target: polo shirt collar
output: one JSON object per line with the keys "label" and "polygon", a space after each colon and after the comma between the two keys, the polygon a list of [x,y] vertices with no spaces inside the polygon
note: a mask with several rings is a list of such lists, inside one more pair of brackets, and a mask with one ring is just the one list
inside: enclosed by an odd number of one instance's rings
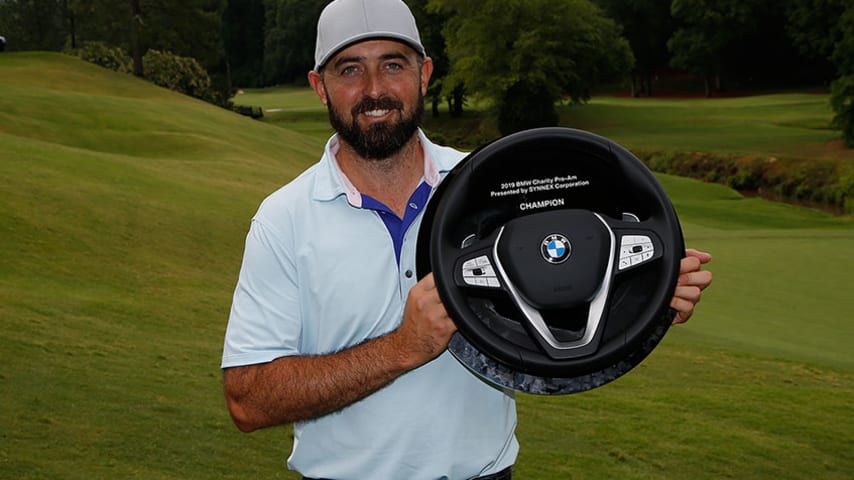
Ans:
{"label": "polo shirt collar", "polygon": [[[362,198],[360,193],[341,170],[335,156],[340,148],[340,140],[336,133],[327,142],[320,162],[313,193],[313,199],[320,201],[330,201],[342,195],[346,196],[349,203],[354,206],[361,208],[362,204]],[[426,136],[420,128],[418,133],[424,153],[424,181],[433,188],[439,184],[443,175],[449,171],[454,164],[437,152],[437,147]]]}

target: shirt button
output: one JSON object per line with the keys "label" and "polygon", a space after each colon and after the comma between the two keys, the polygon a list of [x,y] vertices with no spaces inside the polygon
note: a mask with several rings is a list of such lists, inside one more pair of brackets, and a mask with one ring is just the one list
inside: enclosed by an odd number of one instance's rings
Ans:
{"label": "shirt button", "polygon": [[418,207],[418,205],[414,203],[410,203],[409,206],[409,207],[413,209],[417,209]]}
{"label": "shirt button", "polygon": [[413,274],[412,270],[408,270],[405,272],[405,276],[408,278],[412,278]]}

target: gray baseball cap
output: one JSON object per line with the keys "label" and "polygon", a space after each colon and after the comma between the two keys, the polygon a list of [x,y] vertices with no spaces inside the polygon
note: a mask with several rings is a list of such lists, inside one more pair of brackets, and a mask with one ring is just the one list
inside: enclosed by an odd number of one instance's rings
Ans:
{"label": "gray baseball cap", "polygon": [[385,38],[397,40],[407,43],[421,55],[426,56],[414,18],[408,6],[402,0],[334,0],[325,7],[318,20],[314,70],[318,71],[333,55],[353,43],[374,38]]}

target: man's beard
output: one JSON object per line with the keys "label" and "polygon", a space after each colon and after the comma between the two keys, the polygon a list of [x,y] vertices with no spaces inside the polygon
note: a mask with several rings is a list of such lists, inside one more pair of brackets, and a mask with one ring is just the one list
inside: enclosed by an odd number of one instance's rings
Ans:
{"label": "man's beard", "polygon": [[[420,125],[424,111],[423,96],[420,91],[413,111],[409,115],[404,111],[402,102],[386,97],[376,99],[365,97],[351,109],[352,121],[348,125],[333,105],[331,101],[327,101],[330,121],[331,125],[342,139],[356,151],[362,158],[379,160],[388,158],[400,151],[412,137]],[[387,110],[399,110],[403,113],[400,122],[396,123],[386,121],[372,123],[365,131],[357,124],[358,114],[374,110]]]}

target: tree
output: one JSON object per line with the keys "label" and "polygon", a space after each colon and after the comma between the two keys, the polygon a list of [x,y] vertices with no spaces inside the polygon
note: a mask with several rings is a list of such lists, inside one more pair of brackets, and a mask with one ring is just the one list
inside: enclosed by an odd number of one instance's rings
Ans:
{"label": "tree", "polygon": [[833,82],[831,90],[831,103],[835,113],[833,121],[834,126],[842,131],[843,140],[848,147],[854,147],[854,5],[848,4],[840,18],[839,23],[841,38],[833,48],[832,59],[841,76]]}
{"label": "tree", "polygon": [[841,37],[840,19],[845,10],[845,0],[789,0],[785,11],[787,18],[787,31],[800,51],[806,55],[830,59],[837,43]]}
{"label": "tree", "polygon": [[727,52],[737,43],[754,20],[752,2],[741,0],[672,0],[671,13],[678,26],[673,36],[667,43],[672,55],[671,64],[676,67],[685,69],[703,78],[706,96],[711,96],[712,81],[717,91],[722,90],[722,79],[726,65]]}
{"label": "tree", "polygon": [[265,9],[263,0],[228,0],[222,19],[223,42],[229,76],[230,84],[246,87],[255,87],[262,86],[263,74],[265,22]]}
{"label": "tree", "polygon": [[814,60],[817,64],[812,70],[818,70],[820,77],[826,80],[835,76],[836,72],[832,58],[834,50],[842,35],[840,20],[845,10],[845,0],[788,0],[785,11],[786,19],[786,31],[792,40],[793,44],[803,56]]}
{"label": "tree", "polygon": [[464,84],[468,91],[493,102],[498,111],[499,130],[504,134],[527,128],[555,125],[558,121],[554,104],[566,95],[572,103],[589,100],[591,87],[598,81],[627,73],[633,62],[630,48],[613,20],[605,17],[599,8],[586,0],[485,0],[477,3],[464,0],[430,0],[429,5],[449,15],[444,31],[448,55],[452,65],[445,88],[452,89],[454,85]]}
{"label": "tree", "polygon": [[[408,3],[417,23],[422,42],[428,55],[433,61],[434,68],[427,94],[431,101],[433,117],[439,117],[438,107],[444,94],[444,84],[450,69],[450,63],[446,52],[443,28],[447,20],[447,15],[440,11],[428,9],[427,0],[410,0]],[[460,85],[453,89],[454,94],[447,96],[450,110],[452,116],[460,116],[463,110],[464,94],[464,87]]]}
{"label": "tree", "polygon": [[202,65],[209,74],[219,95],[228,97],[225,76],[224,48],[222,44],[221,19],[225,0],[131,0],[116,2],[105,0],[68,0],[69,14],[74,17],[75,37],[78,42],[98,41],[129,51],[134,60],[134,74],[144,77],[143,57],[148,50],[153,49],[195,59]]}
{"label": "tree", "polygon": [[6,0],[0,2],[0,33],[7,39],[7,46],[9,50],[60,50],[65,42],[66,29],[63,0]]}
{"label": "tree", "polygon": [[316,23],[321,11],[329,0],[264,0],[266,21],[264,51],[264,83],[268,85],[280,83],[307,82],[307,73],[314,65],[314,51],[316,35]]}
{"label": "tree", "polygon": [[597,4],[622,27],[623,36],[629,41],[635,60],[635,65],[631,73],[631,83],[632,95],[636,97],[641,94],[652,95],[652,84],[656,71],[668,65],[670,58],[666,43],[673,33],[673,23],[670,11],[671,0],[597,0]]}
{"label": "tree", "polygon": [[139,0],[129,0],[131,18],[129,32],[131,54],[133,61],[133,74],[138,77],[144,77],[143,58],[143,53],[141,39],[144,23],[141,6]]}

